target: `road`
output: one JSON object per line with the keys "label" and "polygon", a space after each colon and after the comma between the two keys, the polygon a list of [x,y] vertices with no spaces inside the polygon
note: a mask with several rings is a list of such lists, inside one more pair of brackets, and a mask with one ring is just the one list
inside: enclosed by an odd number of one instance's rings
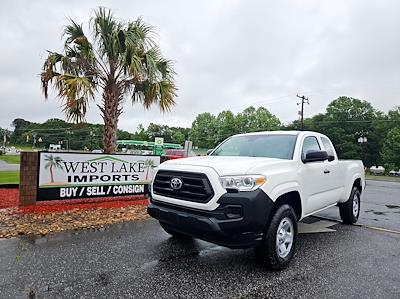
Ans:
{"label": "road", "polygon": [[[361,211],[361,215],[358,223],[374,227],[378,227],[400,231],[400,183],[396,182],[391,182],[368,180],[365,192],[362,196]],[[336,207],[333,207],[318,214],[319,216],[323,216],[332,219],[340,220]]]}
{"label": "road", "polygon": [[9,164],[4,161],[0,160],[0,171],[18,171],[20,167],[20,165],[18,164]]}
{"label": "road", "polygon": [[[232,250],[194,239],[177,240],[164,233],[155,220],[148,220],[114,225],[102,230],[88,230],[61,233],[44,237],[24,237],[0,240],[0,298],[27,298],[28,294],[33,298],[133,298],[175,298],[179,297],[196,298],[278,298],[282,297],[297,298],[400,298],[400,234],[385,232],[363,227],[338,224],[331,226],[332,232],[300,234],[295,258],[289,268],[279,273],[270,272],[258,264],[251,250]],[[365,204],[377,205],[374,209],[378,211],[388,202],[394,205],[399,205],[399,192],[398,187],[372,182],[364,194]],[[386,222],[393,228],[399,227],[399,217]],[[374,221],[370,220],[367,212],[363,212],[360,221]],[[385,200],[375,199],[382,192],[381,188],[385,189]],[[305,219],[307,223],[318,223],[315,217]],[[334,212],[330,211],[327,216],[333,216]]]}

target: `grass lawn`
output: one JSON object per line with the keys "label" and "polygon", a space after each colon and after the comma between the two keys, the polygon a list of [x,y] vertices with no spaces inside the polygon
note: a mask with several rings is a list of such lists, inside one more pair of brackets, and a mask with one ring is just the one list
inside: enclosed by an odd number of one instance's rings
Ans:
{"label": "grass lawn", "polygon": [[20,164],[20,155],[0,155],[0,160],[4,161],[9,164]]}
{"label": "grass lawn", "polygon": [[0,184],[19,184],[19,171],[1,171],[0,174]]}
{"label": "grass lawn", "polygon": [[373,180],[383,181],[400,182],[400,177],[384,176],[368,175],[366,175],[366,179]]}

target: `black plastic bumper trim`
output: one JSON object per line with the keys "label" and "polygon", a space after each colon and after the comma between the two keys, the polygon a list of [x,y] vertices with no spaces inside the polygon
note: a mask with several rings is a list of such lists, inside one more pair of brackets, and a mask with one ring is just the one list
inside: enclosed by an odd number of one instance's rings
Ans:
{"label": "black plastic bumper trim", "polygon": [[[161,222],[173,230],[185,234],[214,243],[231,248],[248,248],[256,246],[262,239],[264,230],[267,224],[273,204],[272,200],[261,190],[257,190],[249,192],[226,193],[218,199],[219,207],[213,211],[209,211],[194,209],[162,203],[151,199],[148,208],[148,214]],[[233,206],[236,210],[240,208],[240,215],[232,218],[231,211]]]}

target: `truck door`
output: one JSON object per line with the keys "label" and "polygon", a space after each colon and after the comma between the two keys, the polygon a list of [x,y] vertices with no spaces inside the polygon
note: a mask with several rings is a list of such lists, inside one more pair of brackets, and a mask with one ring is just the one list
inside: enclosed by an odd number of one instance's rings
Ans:
{"label": "truck door", "polygon": [[[326,175],[328,161],[319,161],[315,162],[304,163],[301,168],[300,173],[300,177],[302,181],[303,191],[303,196],[305,200],[305,214],[309,214],[325,207],[330,204],[331,200],[330,189],[331,187]],[[308,151],[317,151],[321,150],[321,146],[317,137],[313,136],[306,136],[303,141],[301,154],[303,159]]]}
{"label": "truck door", "polygon": [[328,154],[332,158],[326,164],[326,170],[328,170],[328,173],[325,173],[330,185],[330,189],[332,189],[334,193],[332,195],[332,199],[330,203],[333,204],[337,202],[343,193],[344,189],[345,178],[344,178],[340,168],[340,164],[338,158],[331,142],[325,137],[321,136],[322,146],[323,144],[324,149]]}

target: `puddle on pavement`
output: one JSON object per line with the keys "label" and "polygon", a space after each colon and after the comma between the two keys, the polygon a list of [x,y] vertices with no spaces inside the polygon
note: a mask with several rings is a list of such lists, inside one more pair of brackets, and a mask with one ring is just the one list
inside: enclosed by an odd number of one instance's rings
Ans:
{"label": "puddle on pavement", "polygon": [[386,213],[384,212],[376,211],[371,212],[376,215],[386,215]]}
{"label": "puddle on pavement", "polygon": [[392,205],[388,204],[390,205],[384,205],[388,208],[391,209],[400,209],[400,206],[396,205]]}

